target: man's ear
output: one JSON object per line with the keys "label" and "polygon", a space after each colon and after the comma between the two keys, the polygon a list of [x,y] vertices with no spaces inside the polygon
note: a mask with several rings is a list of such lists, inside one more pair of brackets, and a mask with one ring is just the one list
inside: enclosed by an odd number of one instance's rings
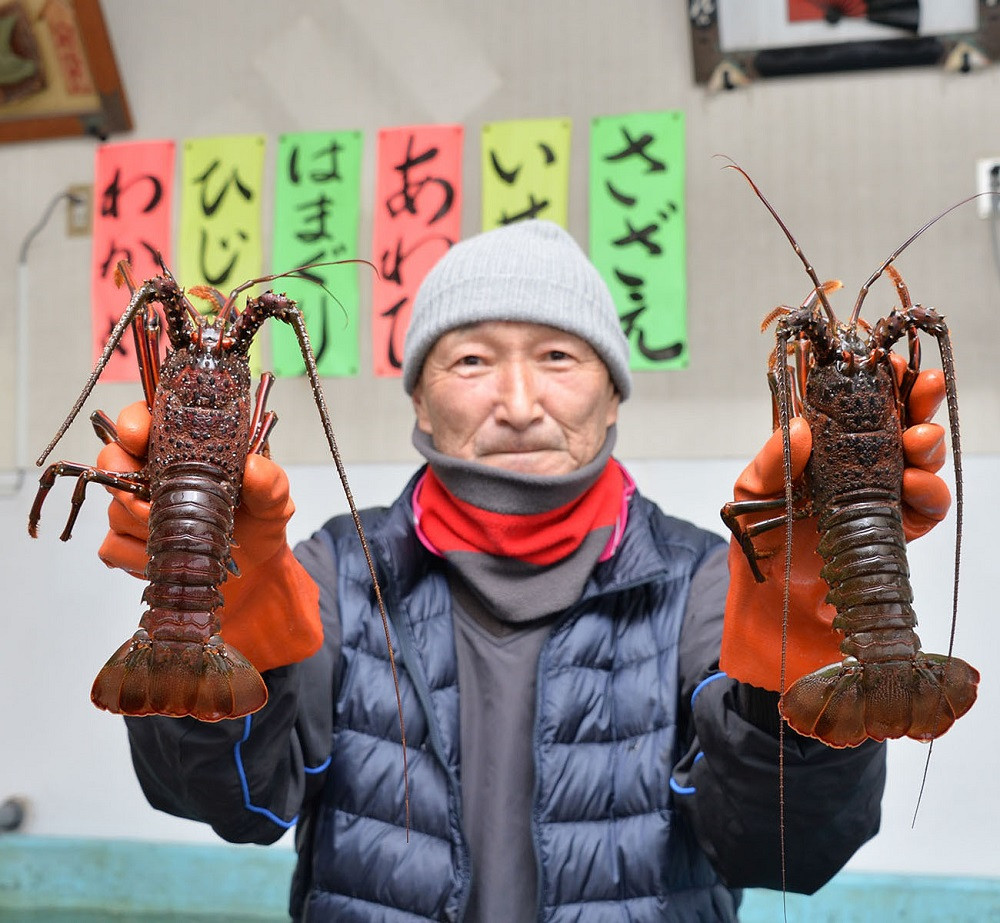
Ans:
{"label": "man's ear", "polygon": [[422,382],[418,380],[411,394],[411,398],[416,418],[417,427],[423,432],[429,435],[432,433],[430,421],[426,409],[423,398],[422,387]]}
{"label": "man's ear", "polygon": [[618,411],[621,403],[621,394],[612,382],[611,386],[613,391],[612,399],[609,403],[607,414],[606,424],[609,428],[617,422]]}

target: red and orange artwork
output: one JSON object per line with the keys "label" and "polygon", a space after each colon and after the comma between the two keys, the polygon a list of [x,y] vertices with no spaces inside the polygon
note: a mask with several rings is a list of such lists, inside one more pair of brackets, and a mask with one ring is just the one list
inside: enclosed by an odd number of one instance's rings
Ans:
{"label": "red and orange artwork", "polygon": [[833,24],[843,18],[865,18],[868,12],[868,3],[864,0],[787,0],[789,22],[812,21],[825,19]]}

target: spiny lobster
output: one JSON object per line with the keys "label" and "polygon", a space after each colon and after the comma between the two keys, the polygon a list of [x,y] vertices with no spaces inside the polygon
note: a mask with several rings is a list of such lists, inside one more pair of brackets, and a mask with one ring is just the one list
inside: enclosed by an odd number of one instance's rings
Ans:
{"label": "spiny lobster", "polygon": [[[132,326],[146,403],[152,415],[148,455],[142,471],[124,474],[61,460],[44,471],[29,517],[28,532],[35,537],[43,503],[58,476],[78,478],[62,540],[69,539],[90,482],[132,493],[150,502],[146,601],[148,607],[135,634],[114,653],[94,681],[91,697],[97,707],[125,715],[191,716],[206,722],[248,715],[265,705],[268,691],[257,669],[222,638],[218,609],[222,604],[221,583],[237,571],[229,551],[247,454],[263,451],[277,418],[265,405],[274,375],[263,374],[251,412],[248,352],[255,335],[269,317],[290,325],[296,334],[323,427],[366,556],[382,618],[394,677],[396,672],[385,609],[376,573],[339,453],[302,315],[292,299],[270,291],[248,300],[243,311],[236,309],[236,297],[251,286],[301,272],[310,266],[238,285],[227,299],[207,286],[192,287],[189,294],[212,302],[215,312],[212,321],[198,313],[161,260],[162,274],[135,286],[128,263],[118,263],[119,282],[129,285],[131,302],[113,329],[92,374],[62,426],[36,462],[41,466],[82,408],[123,334]],[[99,410],[90,419],[104,442],[118,441],[114,423]],[[161,368],[159,347],[160,321],[153,304],[162,306],[169,346]],[[405,733],[400,706],[400,727],[405,757]]]}
{"label": "spiny lobster", "polygon": [[[762,581],[752,537],[784,524],[789,555],[792,519],[815,516],[821,537],[818,550],[825,563],[820,574],[830,587],[827,601],[838,611],[832,627],[843,634],[843,659],[799,678],[781,693],[779,710],[792,729],[836,747],[854,747],[866,740],[909,737],[928,742],[946,732],[975,702],[979,673],[954,656],[923,653],[917,638],[901,513],[901,495],[904,463],[902,440],[908,396],[919,371],[919,331],[936,337],[942,359],[956,473],[957,562],[961,536],[962,486],[954,363],[949,331],[936,310],[913,304],[903,280],[891,263],[924,231],[963,201],[934,218],[907,239],[863,285],[847,323],[838,322],[827,296],[840,282],[822,283],[782,220],[744,170],[732,163],[726,166],[741,173],[784,231],[814,285],[800,308],[779,307],[765,317],[764,328],[776,319],[776,345],[769,363],[769,382],[784,443],[786,494],[777,500],[727,503],[721,514],[741,546],[757,579]],[[788,420],[794,414],[806,417],[812,434],[812,451],[798,497],[792,497]],[[887,270],[902,304],[872,327],[860,319],[861,306],[871,286]],[[892,346],[905,335],[910,357],[900,384],[888,359]],[[743,527],[739,516],[780,508],[781,516]],[[797,374],[790,376],[786,359],[793,353]],[[954,607],[957,612],[957,563]]]}

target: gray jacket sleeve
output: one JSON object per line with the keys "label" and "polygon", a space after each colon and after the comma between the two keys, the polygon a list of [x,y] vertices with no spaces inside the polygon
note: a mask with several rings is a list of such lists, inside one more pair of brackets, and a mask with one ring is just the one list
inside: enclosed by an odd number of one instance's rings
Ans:
{"label": "gray jacket sleeve", "polygon": [[[677,806],[687,818],[700,845],[730,887],[782,888],[779,786],[779,758],[777,694],[740,684],[718,671],[718,661],[728,580],[726,547],[709,555],[694,577],[680,642],[682,756],[670,779]],[[830,879],[879,828],[881,798],[885,781],[885,745],[868,741],[856,748],[837,750],[784,728],[784,811],[786,884],[787,890],[811,894]]]}
{"label": "gray jacket sleeve", "polygon": [[324,632],[324,646],[307,661],[265,672],[264,677],[270,695],[267,703],[260,711],[241,719],[207,723],[186,718],[146,717],[125,719],[134,767],[143,791],[153,808],[211,825],[220,837],[233,842],[272,843],[296,823],[304,804],[319,791],[330,755],[333,706],[340,656],[340,627],[335,595],[336,575],[332,549],[321,532],[296,548],[296,555],[319,586]]}

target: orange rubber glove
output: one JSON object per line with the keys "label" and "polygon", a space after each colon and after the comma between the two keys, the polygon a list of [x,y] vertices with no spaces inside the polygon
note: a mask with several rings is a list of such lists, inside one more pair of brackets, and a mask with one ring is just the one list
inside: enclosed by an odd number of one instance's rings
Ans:
{"label": "orange rubber glove", "polygon": [[[317,651],[323,640],[318,587],[294,556],[286,539],[286,526],[294,510],[286,474],[281,467],[262,455],[252,454],[246,461],[240,503],[235,512],[233,557],[241,576],[229,575],[220,589],[225,603],[219,612],[224,640],[242,653],[260,672],[303,660]],[[109,509],[110,529],[97,554],[107,566],[120,568],[143,579],[148,559],[146,548],[150,504],[127,492],[109,489],[113,497]],[[97,467],[116,472],[137,471],[142,467],[149,436],[150,416],[143,401],[125,407],[116,422],[120,442],[106,445],[98,456]]]}
{"label": "orange rubber glove", "polygon": [[[730,584],[727,599],[719,668],[736,680],[769,690],[782,692],[781,651],[786,532],[784,523],[753,538],[756,551],[768,555],[757,560],[765,581],[758,584],[736,539],[731,539],[729,553]],[[784,689],[804,674],[844,659],[839,646],[844,635],[831,627],[836,611],[824,601],[829,588],[819,574],[824,562],[816,550],[820,539],[814,516],[794,521]],[[946,483],[936,475],[945,460],[945,432],[942,426],[928,422],[945,397],[943,374],[937,370],[920,371],[907,404],[910,425],[903,433],[904,468],[902,492],[903,529],[907,541],[923,535],[946,516],[952,498]],[[784,497],[783,453],[781,432],[776,430],[735,482],[734,501]],[[805,418],[789,420],[793,482],[801,478],[811,451],[811,434]],[[739,518],[743,525],[783,514],[780,509]],[[893,355],[893,365],[899,375],[906,361]]]}

